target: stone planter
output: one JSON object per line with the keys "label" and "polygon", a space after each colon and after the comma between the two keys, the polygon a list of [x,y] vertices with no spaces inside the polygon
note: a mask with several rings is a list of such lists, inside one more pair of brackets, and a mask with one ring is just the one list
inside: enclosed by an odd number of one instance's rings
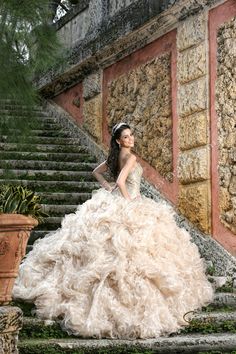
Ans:
{"label": "stone planter", "polygon": [[16,277],[17,277],[20,263],[25,254],[27,243],[29,238],[30,232],[34,227],[38,225],[38,221],[31,217],[19,214],[1,214],[0,217],[0,305],[5,305],[9,303],[12,299],[12,291]]}

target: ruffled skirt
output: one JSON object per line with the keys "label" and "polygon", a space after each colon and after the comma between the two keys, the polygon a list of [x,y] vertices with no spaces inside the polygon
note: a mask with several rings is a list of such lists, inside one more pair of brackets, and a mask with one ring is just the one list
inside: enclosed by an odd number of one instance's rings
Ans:
{"label": "ruffled skirt", "polygon": [[187,324],[183,317],[186,312],[194,310],[209,303],[213,297],[213,290],[205,275],[205,267],[196,245],[192,243],[188,232],[178,227],[174,219],[174,210],[164,202],[157,203],[150,199],[143,197],[130,202],[101,188],[92,198],[79,207],[76,212],[65,216],[61,228],[36,242],[33,249],[25,259],[21,266],[19,275],[14,288],[14,297],[35,302],[38,316],[43,318],[60,320],[62,327],[70,333],[83,336],[131,338],[144,338],[153,337],[178,331],[183,326]]}

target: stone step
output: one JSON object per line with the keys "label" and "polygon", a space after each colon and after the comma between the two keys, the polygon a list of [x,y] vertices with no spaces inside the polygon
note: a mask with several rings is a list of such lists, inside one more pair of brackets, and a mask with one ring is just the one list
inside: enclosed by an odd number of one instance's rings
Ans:
{"label": "stone step", "polygon": [[25,125],[27,128],[27,132],[31,130],[52,130],[54,129],[58,131],[59,130],[66,130],[64,127],[60,126],[58,122],[53,118],[45,118],[33,117],[33,119],[32,120],[27,117],[20,117],[18,120],[18,117],[14,117],[14,120],[12,117],[8,117],[4,116],[6,117],[0,117],[1,127],[1,131],[6,135],[11,135],[15,136],[19,132],[20,135],[24,135],[24,133],[22,133],[22,127],[24,131]]}
{"label": "stone step", "polygon": [[95,180],[91,172],[87,171],[72,171],[66,170],[68,171],[56,170],[45,170],[41,171],[33,170],[24,170],[0,169],[0,180],[7,179],[12,178],[10,179],[25,180],[33,180],[56,181],[95,181]]}
{"label": "stone step", "polygon": [[75,339],[71,338],[55,339],[37,339],[19,340],[18,347],[21,354],[35,353],[41,350],[41,353],[45,353],[50,352],[59,354],[63,353],[72,354],[77,354],[81,353],[86,354],[93,354],[104,353],[109,354],[122,353],[134,353],[139,354],[143,353],[174,354],[194,354],[206,352],[221,351],[216,354],[228,353],[236,348],[236,335],[229,333],[228,333],[206,335],[202,334],[182,335],[178,335],[169,337],[159,337],[151,339],[138,339],[134,340],[116,339]]}
{"label": "stone step", "polygon": [[19,102],[0,100],[0,111],[3,110],[30,110],[34,111],[41,112],[43,111],[43,107],[39,105],[33,105],[35,106],[22,104]]}
{"label": "stone step", "polygon": [[[219,312],[221,311],[210,312],[204,313],[206,312],[197,313],[193,315],[192,319],[201,322],[205,323],[212,322],[210,323],[217,322],[234,321],[236,326],[236,311],[236,310],[234,311]],[[236,327],[235,326],[235,331],[236,329]]]}
{"label": "stone step", "polygon": [[[38,228],[36,229],[32,231],[31,230],[30,236],[28,240],[27,247],[30,246],[32,246],[36,240],[37,240],[44,237],[49,231],[47,230],[38,230]],[[39,226],[40,228],[40,225]]]}
{"label": "stone step", "polygon": [[[66,144],[75,144],[73,143],[79,144],[78,139],[72,138],[69,135],[67,131],[51,130],[49,131],[45,130],[44,133],[38,135],[34,134],[32,130],[30,132],[30,136],[25,138],[26,140],[30,142],[30,144]],[[1,143],[15,143],[16,141],[16,136],[18,135],[11,134],[13,135],[7,134],[9,135],[1,135],[0,140]],[[37,132],[37,130],[34,131]],[[17,131],[16,134],[18,134]],[[39,129],[38,132],[40,131]]]}
{"label": "stone step", "polygon": [[50,216],[58,216],[62,217],[67,214],[75,212],[78,206],[79,205],[70,205],[62,204],[64,205],[52,204],[42,204],[42,207],[45,212]]}
{"label": "stone step", "polygon": [[25,160],[5,160],[0,163],[0,167],[3,169],[18,169],[18,170],[22,169],[39,170],[44,171],[42,170],[75,171],[91,171],[95,168],[97,164],[93,163],[86,163],[80,162],[79,164],[77,163],[69,162],[47,161]]}
{"label": "stone step", "polygon": [[[30,189],[32,189],[36,192],[49,192],[49,193],[53,191],[66,193],[67,192],[82,193],[80,192],[86,193],[90,193],[94,190],[99,188],[99,184],[96,182],[85,182],[63,181],[49,181],[21,180],[20,183],[25,186],[26,186]],[[8,179],[4,181],[7,184],[15,184],[13,185],[19,184],[19,180],[9,179]]]}
{"label": "stone step", "polygon": [[78,152],[84,153],[88,150],[84,147],[79,145],[69,144],[65,145],[47,144],[26,144],[6,143],[0,143],[0,149],[3,151],[9,151],[36,152],[50,152],[55,153],[62,152],[67,153],[65,152],[72,153],[80,153]]}
{"label": "stone step", "polygon": [[[29,160],[50,161],[71,162],[75,163],[84,162],[88,163],[92,162],[96,162],[96,158],[90,154],[88,153],[78,153],[50,152],[43,152],[17,151],[1,151],[0,157],[0,161],[6,159],[9,160],[14,160],[18,158],[18,160]],[[1,162],[0,162],[0,166],[1,166]]]}
{"label": "stone step", "polygon": [[41,202],[45,204],[53,204],[57,203],[57,204],[61,205],[65,203],[72,203],[77,205],[82,203],[91,198],[91,193],[53,193],[37,192],[38,196],[39,194],[41,198]]}
{"label": "stone step", "polygon": [[14,109],[10,108],[5,108],[7,107],[2,108],[1,106],[0,111],[0,116],[10,116],[8,117],[15,116],[19,117],[24,116],[22,117],[31,115],[34,116],[36,115],[42,117],[48,116],[48,113],[43,111],[43,110],[38,108],[34,109],[32,109],[29,107],[21,108],[20,106],[18,107],[14,107]]}
{"label": "stone step", "polygon": [[62,216],[50,216],[46,218],[44,223],[39,224],[39,226],[34,230],[37,231],[42,231],[47,232],[49,231],[59,229],[57,228],[61,227]]}
{"label": "stone step", "polygon": [[215,296],[213,304],[210,304],[216,308],[218,308],[228,306],[234,307],[236,312],[236,293],[215,293]]}
{"label": "stone step", "polygon": [[[216,332],[219,333],[227,331],[227,329],[224,328],[224,325],[231,323],[231,329],[229,326],[228,331],[231,332],[236,333],[236,311],[234,312],[222,312],[206,313],[198,312],[191,316],[191,321],[189,326],[185,326],[181,329],[180,333],[185,334],[184,332],[192,333],[197,331],[200,333],[204,332],[208,325],[208,333],[212,333]],[[43,327],[47,325],[44,320],[33,317],[28,317],[24,322],[25,327],[29,326],[34,327],[35,325],[39,327],[39,329],[43,330]],[[58,323],[55,321],[50,321],[50,325]],[[199,327],[197,329],[197,323]]]}

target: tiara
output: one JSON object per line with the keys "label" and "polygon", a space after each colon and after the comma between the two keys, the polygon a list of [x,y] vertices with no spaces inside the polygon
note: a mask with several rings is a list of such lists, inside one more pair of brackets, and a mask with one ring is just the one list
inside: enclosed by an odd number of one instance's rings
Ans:
{"label": "tiara", "polygon": [[127,124],[122,122],[117,124],[112,128],[112,135],[114,135],[119,128],[123,125],[125,125]]}

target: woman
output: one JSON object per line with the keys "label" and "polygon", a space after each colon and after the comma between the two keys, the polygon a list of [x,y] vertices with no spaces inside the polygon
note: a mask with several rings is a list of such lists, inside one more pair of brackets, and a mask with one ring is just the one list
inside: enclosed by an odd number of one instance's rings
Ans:
{"label": "woman", "polygon": [[[199,308],[212,300],[213,294],[212,288],[205,275],[203,262],[199,255],[197,246],[191,243],[189,234],[175,224],[173,209],[164,202],[157,203],[152,200],[140,195],[140,185],[142,169],[131,150],[134,145],[134,137],[128,124],[120,123],[113,127],[110,152],[107,160],[98,166],[93,173],[103,188],[94,193],[92,198],[78,207],[76,213],[64,216],[61,228],[37,242],[21,266],[20,274],[14,290],[15,298],[35,301],[38,316],[53,319],[62,319],[61,324],[67,331],[84,336],[132,338],[144,338],[153,337],[178,331],[183,326],[187,324],[182,317],[186,312]],[[115,187],[108,183],[102,176],[108,169],[116,179]]]}

